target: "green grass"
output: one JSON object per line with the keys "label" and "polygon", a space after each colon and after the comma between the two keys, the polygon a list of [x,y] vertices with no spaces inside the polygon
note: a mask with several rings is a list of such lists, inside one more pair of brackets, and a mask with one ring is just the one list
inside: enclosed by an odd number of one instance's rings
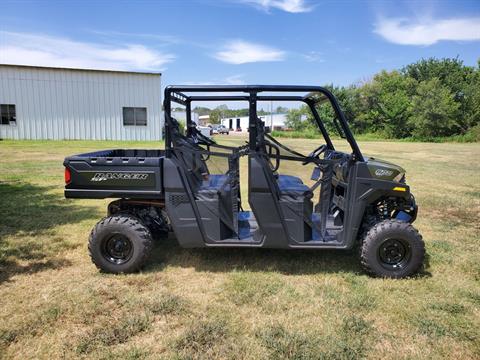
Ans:
{"label": "green grass", "polygon": [[[480,200],[480,143],[455,143],[359,142],[365,154],[397,163],[407,169],[407,179],[421,208],[416,223],[426,242],[428,256],[426,269],[417,277],[404,280],[373,279],[362,273],[356,255],[330,251],[319,252],[252,249],[181,249],[172,237],[156,245],[151,259],[142,273],[117,276],[99,273],[88,257],[86,243],[91,227],[104,215],[108,200],[67,200],[63,198],[63,157],[73,154],[106,148],[129,147],[162,148],[158,142],[18,141],[0,141],[0,354],[0,358],[193,359],[343,359],[370,358],[431,359],[441,358],[478,359],[480,354],[480,266],[478,261]],[[281,139],[284,143],[304,153],[319,145],[319,140]],[[311,170],[296,164],[283,163],[282,173],[295,174],[308,183]],[[231,135],[217,137],[225,144],[240,145],[246,138]],[[246,184],[246,161],[241,160],[241,181]],[[340,149],[346,149],[342,141],[335,140]],[[242,197],[246,200],[246,188],[242,186]]]}
{"label": "green grass", "polygon": [[[429,137],[419,137],[412,136],[400,139],[386,139],[385,135],[381,133],[370,133],[356,134],[355,136],[357,141],[375,141],[410,142],[422,142],[443,143],[447,142],[468,143],[480,142],[480,125],[471,128],[464,134],[458,135],[454,135],[446,137],[435,136]],[[323,137],[318,131],[312,130],[306,130],[304,131],[273,131],[272,136],[279,138],[310,139],[319,139]],[[333,135],[333,137],[339,139],[338,136]]]}

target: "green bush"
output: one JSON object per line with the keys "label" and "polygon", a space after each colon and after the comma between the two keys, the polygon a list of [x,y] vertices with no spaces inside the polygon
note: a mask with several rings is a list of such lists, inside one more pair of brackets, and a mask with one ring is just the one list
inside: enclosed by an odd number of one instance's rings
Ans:
{"label": "green bush", "polygon": [[[419,141],[440,142],[447,141],[470,142],[479,141],[480,107],[480,67],[465,66],[460,59],[443,59],[429,58],[408,65],[401,70],[381,71],[370,80],[360,85],[341,87],[329,85],[325,87],[334,93],[355,135],[364,134],[365,140],[390,139],[401,139],[405,141]],[[315,138],[319,137],[310,109],[306,105],[296,109],[292,109],[288,112],[286,126],[294,131],[284,133],[274,132],[274,136],[294,138]],[[316,104],[316,109],[330,134],[338,134],[332,121],[334,115],[330,103]]]}

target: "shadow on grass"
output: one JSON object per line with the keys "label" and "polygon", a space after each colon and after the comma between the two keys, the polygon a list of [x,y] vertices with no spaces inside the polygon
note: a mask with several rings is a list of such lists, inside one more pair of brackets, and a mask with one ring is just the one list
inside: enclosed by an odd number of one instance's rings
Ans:
{"label": "shadow on grass", "polygon": [[174,236],[172,235],[167,239],[159,240],[156,245],[151,260],[147,266],[146,271],[158,271],[169,266],[176,266],[188,268],[194,267],[197,271],[214,272],[221,272],[244,271],[261,272],[268,271],[281,273],[287,275],[300,275],[322,273],[362,273],[358,257],[354,251],[316,250],[291,250],[248,248],[219,248],[197,249],[184,249],[179,246]]}
{"label": "shadow on grass", "polygon": [[432,275],[430,271],[430,259],[431,257],[429,253],[427,252],[426,251],[425,256],[423,266],[417,275],[415,275],[415,278],[423,278],[432,277]]}
{"label": "shadow on grass", "polygon": [[[55,187],[47,187],[37,186],[25,183],[8,183],[0,182],[0,283],[8,280],[11,276],[21,273],[32,273],[54,268],[59,268],[70,265],[67,260],[54,258],[58,252],[77,246],[71,240],[56,236],[55,227],[65,224],[71,224],[86,220],[100,217],[95,208],[91,207],[80,207],[69,203],[63,199],[62,195],[49,192]],[[27,265],[20,265],[20,261],[28,261]]]}
{"label": "shadow on grass", "polygon": [[[255,272],[276,272],[286,275],[304,275],[322,273],[342,273],[365,274],[360,265],[359,257],[356,250],[347,251],[318,249],[314,250],[293,250],[250,248],[218,248],[184,249],[179,246],[173,234],[167,239],[161,239],[157,241],[150,261],[147,265],[146,271],[160,271],[166,267],[171,266],[189,268],[194,267],[197,271],[216,272],[248,271]],[[430,257],[427,252],[425,259],[424,266],[413,278],[420,278],[431,277],[429,261]]]}

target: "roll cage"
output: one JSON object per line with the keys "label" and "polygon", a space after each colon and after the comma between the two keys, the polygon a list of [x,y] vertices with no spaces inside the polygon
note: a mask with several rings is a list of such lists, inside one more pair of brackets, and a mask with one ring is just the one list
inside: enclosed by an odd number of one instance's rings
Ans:
{"label": "roll cage", "polygon": [[[186,107],[186,118],[187,134],[192,134],[196,126],[191,117],[191,102],[220,101],[247,101],[249,105],[249,146],[251,150],[255,150],[258,142],[257,111],[257,101],[297,101],[305,103],[310,109],[329,150],[336,150],[327,130],[315,107],[319,101],[329,101],[339,122],[339,126],[352,150],[352,159],[363,162],[364,158],[350,129],[338,102],[334,96],[328,89],[317,86],[260,85],[220,85],[198,86],[181,85],[165,87],[164,110],[166,114],[165,131],[165,144],[168,157],[173,146],[171,130],[172,125],[171,120],[172,101]],[[296,95],[302,92],[306,95]]]}

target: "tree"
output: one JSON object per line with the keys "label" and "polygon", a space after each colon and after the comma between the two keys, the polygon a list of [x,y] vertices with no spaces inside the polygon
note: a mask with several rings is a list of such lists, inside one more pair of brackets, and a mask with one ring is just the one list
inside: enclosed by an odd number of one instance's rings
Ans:
{"label": "tree", "polygon": [[197,106],[192,110],[200,116],[205,115],[210,115],[210,114],[212,110],[210,108],[206,107]]}
{"label": "tree", "polygon": [[408,65],[404,67],[401,71],[404,75],[414,79],[418,82],[427,81],[437,78],[443,86],[447,88],[456,96],[463,91],[464,85],[468,78],[475,70],[473,67],[465,66],[462,61],[457,58],[452,59],[448,58],[439,59],[433,58],[424,59]]}
{"label": "tree", "polygon": [[458,132],[459,124],[456,122],[459,115],[459,103],[456,102],[453,95],[448,88],[442,85],[441,81],[437,77],[427,81],[423,81],[418,85],[417,92],[413,99],[413,107],[415,110],[410,120],[413,130],[413,134],[419,137],[425,137],[448,136],[452,135]]}
{"label": "tree", "polygon": [[299,108],[293,108],[289,110],[288,111],[286,117],[285,126],[290,129],[292,129],[296,131],[300,131],[303,130],[304,126],[303,121],[305,115],[308,110],[306,106],[303,106]]}
{"label": "tree", "polygon": [[401,70],[405,75],[415,79],[419,82],[432,80],[436,78],[440,81],[441,85],[449,90],[453,96],[454,101],[459,104],[460,113],[457,122],[458,126],[457,133],[464,133],[471,127],[478,123],[479,119],[478,107],[479,77],[478,78],[479,69],[464,65],[462,61],[457,58],[452,59],[448,58],[440,59],[433,58],[423,59],[415,63],[406,66]]}
{"label": "tree", "polygon": [[404,76],[398,71],[387,72],[383,71],[373,77],[373,81],[364,85],[360,90],[360,98],[361,108],[359,118],[363,123],[364,128],[374,132],[382,132],[389,138],[400,138],[409,136],[411,130],[409,124],[409,119],[411,116],[411,97],[409,94],[414,91],[416,84],[415,80]]}
{"label": "tree", "polygon": [[225,104],[223,104],[218,106],[210,112],[210,122],[213,124],[218,124],[222,121],[220,120],[225,117],[229,110],[227,105]]}
{"label": "tree", "polygon": [[471,128],[480,124],[480,65],[467,79],[466,83],[461,94],[461,105],[460,109],[461,113],[460,121],[459,122],[463,133],[467,131]]}
{"label": "tree", "polygon": [[[344,114],[352,128],[356,131],[361,132],[365,131],[364,123],[359,119],[360,109],[360,98],[358,88],[352,85],[347,87],[335,87],[332,85],[326,86],[336,97]],[[330,104],[327,103],[319,108],[324,112],[324,116],[328,116],[328,118],[324,117],[323,119],[331,123],[327,124],[327,128],[333,128],[333,110]],[[322,109],[323,106],[326,109]]]}

